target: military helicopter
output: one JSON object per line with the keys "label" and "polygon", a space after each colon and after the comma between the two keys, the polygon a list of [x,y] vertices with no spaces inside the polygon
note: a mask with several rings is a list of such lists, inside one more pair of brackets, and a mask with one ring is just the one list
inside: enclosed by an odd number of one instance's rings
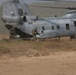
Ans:
{"label": "military helicopter", "polygon": [[[67,37],[74,38],[76,34],[76,10],[71,10],[67,12],[67,14],[61,17],[57,17],[49,18],[38,19],[38,16],[33,16],[30,11],[28,5],[21,1],[17,0],[9,0],[5,2],[3,6],[3,15],[2,19],[5,24],[5,27],[9,30],[10,34],[10,39],[19,38],[26,38],[41,39],[52,38],[63,37]],[[63,9],[76,9],[76,8],[72,8],[69,7],[65,8]],[[47,7],[45,8],[49,8],[51,7]],[[61,8],[63,7],[59,7],[57,8]],[[35,6],[38,7],[40,6]],[[42,7],[41,5],[40,7]]]}

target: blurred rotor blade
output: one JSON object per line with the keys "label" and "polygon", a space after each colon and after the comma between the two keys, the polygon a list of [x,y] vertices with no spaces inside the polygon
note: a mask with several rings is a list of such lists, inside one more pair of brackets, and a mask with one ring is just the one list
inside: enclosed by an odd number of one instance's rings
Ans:
{"label": "blurred rotor blade", "polygon": [[76,0],[38,0],[41,1],[59,1],[68,2],[66,1],[70,2],[69,1],[73,2],[71,1],[76,1]]}
{"label": "blurred rotor blade", "polygon": [[76,10],[76,7],[58,7],[46,6],[30,6],[32,7],[43,8],[50,8],[61,9],[67,9],[72,10]]}

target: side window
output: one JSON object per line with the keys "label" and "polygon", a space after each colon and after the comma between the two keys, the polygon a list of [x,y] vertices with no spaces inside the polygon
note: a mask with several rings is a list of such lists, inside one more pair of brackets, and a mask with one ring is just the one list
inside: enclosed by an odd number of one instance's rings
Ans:
{"label": "side window", "polygon": [[61,26],[57,25],[57,29],[60,29],[60,27]]}
{"label": "side window", "polygon": [[54,26],[52,26],[53,31],[54,30]]}
{"label": "side window", "polygon": [[69,30],[70,29],[69,24],[66,24],[66,30]]}
{"label": "side window", "polygon": [[22,13],[23,15],[23,10],[22,9],[18,9],[18,11],[21,17]]}
{"label": "side window", "polygon": [[74,21],[74,25],[76,28],[76,21]]}
{"label": "side window", "polygon": [[45,30],[45,28],[46,27],[42,26],[42,30]]}

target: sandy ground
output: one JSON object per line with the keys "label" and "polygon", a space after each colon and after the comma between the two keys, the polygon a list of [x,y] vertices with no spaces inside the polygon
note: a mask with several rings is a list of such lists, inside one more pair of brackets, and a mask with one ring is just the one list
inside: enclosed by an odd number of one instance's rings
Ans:
{"label": "sandy ground", "polygon": [[61,53],[56,53],[52,54],[52,52],[49,56],[35,57],[24,57],[26,56],[21,57],[17,58],[19,57],[15,58],[10,58],[8,55],[0,57],[0,75],[76,75],[76,52],[59,52]]}

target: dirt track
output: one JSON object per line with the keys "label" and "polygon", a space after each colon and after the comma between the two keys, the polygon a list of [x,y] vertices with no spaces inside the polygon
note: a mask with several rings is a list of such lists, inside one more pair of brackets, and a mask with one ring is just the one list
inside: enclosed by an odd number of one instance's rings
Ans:
{"label": "dirt track", "polygon": [[19,57],[15,58],[9,58],[8,56],[4,56],[0,58],[0,75],[76,75],[76,52],[59,52],[61,53],[56,53],[52,54],[51,52],[50,56],[48,56],[42,57],[44,56],[40,57],[24,57],[26,56],[21,57],[17,58]]}

